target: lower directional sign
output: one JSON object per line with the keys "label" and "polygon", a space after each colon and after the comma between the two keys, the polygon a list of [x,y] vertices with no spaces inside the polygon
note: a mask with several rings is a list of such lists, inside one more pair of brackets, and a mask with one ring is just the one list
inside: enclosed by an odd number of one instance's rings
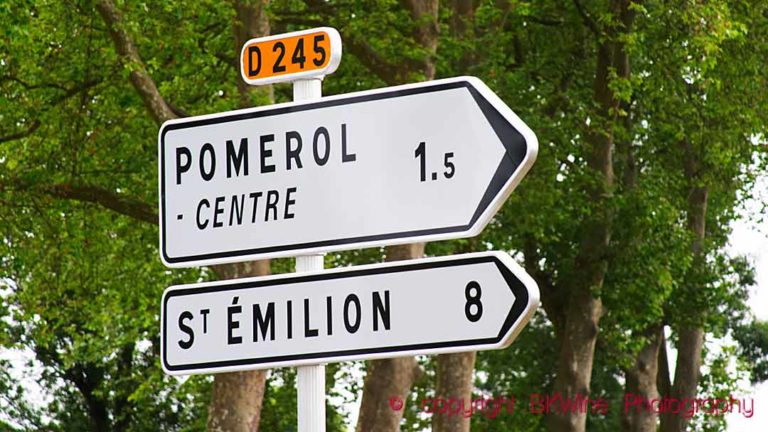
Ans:
{"label": "lower directional sign", "polygon": [[170,287],[162,297],[162,365],[166,373],[174,375],[231,371],[351,360],[503,348],[509,344],[530,319],[539,303],[539,291],[534,281],[505,252],[482,253],[349,268],[321,272],[284,275]]}

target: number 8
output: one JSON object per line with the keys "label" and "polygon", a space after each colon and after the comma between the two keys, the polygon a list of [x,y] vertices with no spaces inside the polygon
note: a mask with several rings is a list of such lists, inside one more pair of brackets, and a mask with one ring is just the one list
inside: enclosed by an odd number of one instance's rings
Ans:
{"label": "number 8", "polygon": [[[465,315],[470,322],[476,322],[482,317],[483,309],[481,298],[482,292],[479,283],[475,281],[471,281],[466,285],[465,292],[465,298],[467,301],[465,305]],[[476,306],[476,311],[472,314],[472,306]]]}

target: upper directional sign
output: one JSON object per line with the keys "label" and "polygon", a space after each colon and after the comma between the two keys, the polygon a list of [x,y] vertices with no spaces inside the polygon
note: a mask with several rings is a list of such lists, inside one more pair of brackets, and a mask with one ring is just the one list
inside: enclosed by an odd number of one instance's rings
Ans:
{"label": "upper directional sign", "polygon": [[[509,344],[530,319],[540,301],[537,285],[506,253],[490,252],[333,270],[315,273],[295,274],[171,287],[163,295],[161,313],[161,354],[163,369],[170,374],[209,373],[337,361],[502,348]],[[426,315],[424,305],[434,305]]]}
{"label": "upper directional sign", "polygon": [[165,265],[181,267],[411,242],[467,237],[478,235],[533,163],[538,149],[535,135],[495,94],[476,78],[464,77],[324,98],[318,101],[283,104],[165,122],[159,133],[160,252]]}

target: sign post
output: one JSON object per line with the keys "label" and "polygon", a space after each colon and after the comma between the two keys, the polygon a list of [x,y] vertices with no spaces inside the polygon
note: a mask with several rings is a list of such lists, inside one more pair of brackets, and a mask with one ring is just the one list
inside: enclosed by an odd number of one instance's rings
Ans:
{"label": "sign post", "polygon": [[[325,428],[325,366],[321,364],[302,366],[297,368],[297,405],[298,431],[324,432]],[[321,79],[316,78],[294,81],[293,87],[294,101],[309,100],[321,98]],[[313,272],[322,271],[324,267],[323,253],[301,256],[296,256],[296,272]]]}

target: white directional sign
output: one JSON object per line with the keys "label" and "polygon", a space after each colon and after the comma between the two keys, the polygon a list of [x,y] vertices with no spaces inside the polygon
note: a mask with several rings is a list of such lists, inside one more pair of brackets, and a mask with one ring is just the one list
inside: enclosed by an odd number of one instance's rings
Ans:
{"label": "white directional sign", "polygon": [[161,347],[162,365],[166,373],[175,375],[220,372],[349,360],[502,348],[508,345],[530,319],[539,302],[539,292],[535,283],[506,253],[490,252],[332,270],[314,273],[294,274],[170,287],[162,297]]}
{"label": "white directional sign", "polygon": [[531,166],[538,151],[535,135],[491,90],[476,78],[465,77],[342,95],[309,102],[296,102],[165,122],[159,133],[160,249],[165,265],[181,267],[411,242],[477,236]]}

